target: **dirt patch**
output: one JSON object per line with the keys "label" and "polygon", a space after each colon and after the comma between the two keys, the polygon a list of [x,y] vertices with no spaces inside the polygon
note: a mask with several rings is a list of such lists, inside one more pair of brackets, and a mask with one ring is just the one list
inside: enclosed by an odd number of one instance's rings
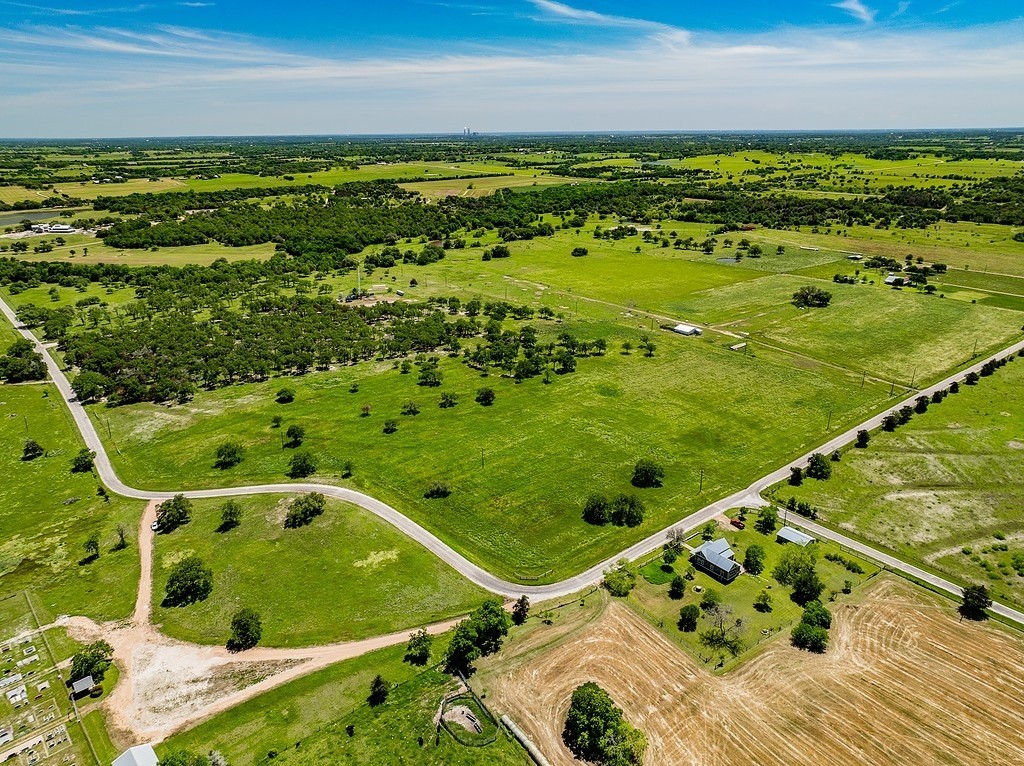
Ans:
{"label": "dirt patch", "polygon": [[561,741],[561,730],[573,688],[592,679],[606,688],[632,723],[645,731],[650,742],[645,764],[769,764],[958,763],[1019,763],[1024,756],[1024,741],[1018,735],[1024,723],[1024,643],[1019,636],[985,625],[958,623],[949,604],[919,592],[901,581],[880,577],[858,604],[835,605],[831,649],[823,657],[800,652],[781,639],[736,671],[720,677],[709,675],[661,634],[624,606],[615,602],[593,626],[563,644],[494,678],[489,699],[496,711],[510,714],[554,764],[575,764]]}
{"label": "dirt patch", "polygon": [[360,568],[366,568],[372,570],[376,569],[386,564],[394,562],[398,560],[399,552],[397,549],[382,551],[373,551],[364,559],[353,563],[353,567]]}
{"label": "dirt patch", "polygon": [[1012,450],[1024,450],[1024,443],[1012,440],[1007,442],[1006,447]]}
{"label": "dirt patch", "polygon": [[444,720],[457,725],[463,728],[470,733],[477,734],[481,733],[482,727],[477,717],[468,707],[461,705],[455,705],[444,711],[443,718]]}

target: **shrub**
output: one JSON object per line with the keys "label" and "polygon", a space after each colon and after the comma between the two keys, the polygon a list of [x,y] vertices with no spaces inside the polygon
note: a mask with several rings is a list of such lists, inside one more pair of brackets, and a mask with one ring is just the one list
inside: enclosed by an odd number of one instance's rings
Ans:
{"label": "shrub", "polygon": [[301,426],[297,424],[290,425],[286,432],[287,441],[285,446],[292,448],[296,448],[302,444],[305,436],[305,429]]}
{"label": "shrub", "polygon": [[645,488],[660,487],[665,474],[664,470],[660,465],[649,459],[641,459],[635,465],[633,475],[631,482],[633,486],[640,488]]}
{"label": "shrub", "polygon": [[809,478],[820,480],[826,480],[830,478],[832,471],[832,467],[828,458],[823,453],[813,453],[809,460],[806,473]]}
{"label": "shrub", "polygon": [[583,511],[583,520],[589,524],[598,525],[605,525],[609,520],[609,504],[607,499],[602,494],[591,494],[586,500]]}
{"label": "shrub", "polygon": [[454,393],[443,393],[441,396],[439,406],[441,408],[451,408],[457,406],[458,395]]}
{"label": "shrub", "polygon": [[192,515],[193,507],[191,502],[180,493],[172,498],[161,503],[158,507],[159,528],[161,532],[170,532],[179,527],[190,522]]}
{"label": "shrub", "polygon": [[475,399],[475,401],[483,406],[491,406],[494,402],[496,398],[495,392],[490,387],[485,387],[478,390]]}
{"label": "shrub", "polygon": [[24,444],[22,456],[22,461],[31,461],[45,454],[45,450],[38,442],[33,439],[27,439]]}
{"label": "shrub", "polygon": [[427,489],[424,493],[424,497],[428,499],[439,499],[448,497],[451,493],[451,488],[446,482],[435,481],[429,485]]}
{"label": "shrub", "polygon": [[383,425],[383,430],[382,428],[384,434],[390,434],[395,433],[398,429],[398,424],[397,420],[393,419],[386,419]]}
{"label": "shrub", "polygon": [[231,622],[231,634],[227,644],[227,649],[235,651],[248,649],[257,645],[262,635],[262,626],[260,614],[250,608],[242,608],[233,615]]}
{"label": "shrub", "polygon": [[221,506],[221,522],[219,530],[223,532],[234,528],[240,525],[242,514],[242,508],[239,503],[233,500],[229,500]]}
{"label": "shrub", "polygon": [[623,561],[611,569],[605,572],[604,578],[602,584],[609,592],[612,596],[621,597],[626,597],[636,584],[636,576],[628,567],[626,562]]}
{"label": "shrub", "polygon": [[830,303],[832,298],[832,294],[820,288],[813,286],[805,286],[796,291],[793,295],[793,299],[792,303],[799,308],[822,308],[827,307]]}
{"label": "shrub", "polygon": [[284,524],[285,528],[297,528],[307,525],[316,517],[323,514],[326,506],[326,498],[322,493],[312,492],[294,499],[287,513]]}
{"label": "shrub", "polygon": [[861,429],[857,433],[857,437],[855,447],[863,449],[868,446],[870,439],[870,435],[869,431]]}
{"label": "shrub", "polygon": [[793,628],[791,639],[792,644],[798,648],[817,653],[823,653],[827,650],[829,639],[829,635],[826,629],[802,622]]}
{"label": "shrub", "polygon": [[680,617],[677,626],[680,631],[685,632],[694,632],[697,627],[697,622],[700,615],[700,610],[698,606],[694,604],[689,604],[682,607],[680,611]]}
{"label": "shrub", "polygon": [[620,494],[611,501],[609,517],[612,523],[617,526],[635,527],[643,523],[645,506],[635,495]]}
{"label": "shrub", "polygon": [[242,462],[244,455],[244,448],[238,441],[230,441],[222,444],[216,449],[216,458],[215,467],[224,470],[235,466]]}
{"label": "shrub", "polygon": [[293,402],[295,398],[295,392],[291,389],[287,388],[283,388],[276,393],[276,401],[281,404],[284,404]]}
{"label": "shrub", "polygon": [[682,599],[685,595],[686,587],[686,582],[682,576],[676,574],[671,582],[669,590],[669,597],[674,600]]}
{"label": "shrub", "polygon": [[72,460],[71,472],[75,473],[84,473],[92,471],[96,453],[86,448],[82,448],[79,452]]}
{"label": "shrub", "polygon": [[586,247],[575,247],[571,252],[571,257],[582,257],[588,255],[589,251]]}
{"label": "shrub", "polygon": [[817,600],[812,600],[805,605],[801,621],[810,625],[827,629],[831,628],[832,617],[831,613]]}
{"label": "shrub", "polygon": [[165,603],[170,606],[181,606],[205,600],[212,593],[213,583],[213,572],[197,555],[190,555],[178,562],[172,569],[166,584],[166,594]]}
{"label": "shrub", "polygon": [[414,402],[410,401],[403,405],[401,409],[401,414],[404,416],[414,416],[420,413],[420,409],[419,405]]}
{"label": "shrub", "polygon": [[311,476],[316,472],[318,467],[317,462],[313,455],[308,451],[302,451],[294,454],[289,461],[289,468],[288,475],[292,478],[305,478]]}

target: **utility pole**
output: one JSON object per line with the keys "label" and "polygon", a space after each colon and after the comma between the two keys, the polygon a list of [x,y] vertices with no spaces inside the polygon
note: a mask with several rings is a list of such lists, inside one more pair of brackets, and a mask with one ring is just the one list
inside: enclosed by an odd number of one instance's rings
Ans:
{"label": "utility pole", "polygon": [[892,397],[894,394],[895,381],[893,379],[892,383],[889,396]]}
{"label": "utility pole", "polygon": [[700,470],[699,490],[698,494],[702,493],[703,482],[704,478],[704,470],[702,467]]}
{"label": "utility pole", "polygon": [[831,419],[833,414],[833,410],[829,408],[828,415],[828,419],[826,428],[826,432],[827,434],[830,430]]}
{"label": "utility pole", "polygon": [[915,380],[916,380],[916,371],[917,367],[915,366],[912,376],[912,379],[910,384],[910,388],[913,389]]}
{"label": "utility pole", "polygon": [[485,449],[481,448],[481,468],[485,467],[484,466],[484,450]]}

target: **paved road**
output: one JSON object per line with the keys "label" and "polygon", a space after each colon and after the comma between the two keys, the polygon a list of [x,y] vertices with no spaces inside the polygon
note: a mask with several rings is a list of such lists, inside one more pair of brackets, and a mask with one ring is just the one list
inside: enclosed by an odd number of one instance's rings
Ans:
{"label": "paved road", "polygon": [[[521,585],[500,579],[469,560],[431,533],[387,504],[366,494],[348,488],[312,483],[280,483],[182,492],[189,498],[210,498],[273,493],[318,492],[362,507],[388,522],[436,555],[470,581],[500,596],[512,598],[525,594],[536,600],[565,597],[598,583],[607,569],[622,559],[633,560],[656,550],[663,545],[669,532],[674,529],[690,530],[736,506],[759,507],[768,504],[761,495],[768,487],[789,478],[791,466],[806,465],[811,452],[756,481],[747,488],[714,502],[640,541],[614,556],[562,581],[544,585]],[[0,299],[0,310],[24,337],[34,343],[46,362],[50,376],[63,397],[87,446],[96,453],[95,464],[99,477],[111,491],[127,497],[149,500],[168,499],[177,493],[141,490],[124,485],[114,470],[106,450],[84,408],[75,396],[65,374],[31,331],[21,323],[6,302]],[[959,586],[904,562],[888,554],[853,540],[835,531],[801,518],[792,520],[820,537],[836,541],[896,570],[912,575],[948,593],[958,596],[963,592]],[[886,415],[922,395],[930,396],[934,391],[946,388],[955,380],[961,380],[969,371],[978,371],[988,359],[984,360],[900,401],[891,408],[832,438],[812,451],[829,453],[854,441],[858,430],[878,428]],[[994,604],[991,610],[1024,625],[1024,613],[1001,604]],[[1016,353],[1024,347],[1024,341],[1020,341],[989,358],[994,359]]]}

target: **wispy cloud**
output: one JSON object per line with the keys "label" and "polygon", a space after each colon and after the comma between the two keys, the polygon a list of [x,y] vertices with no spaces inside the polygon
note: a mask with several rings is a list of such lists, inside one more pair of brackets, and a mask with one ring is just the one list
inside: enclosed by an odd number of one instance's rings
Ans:
{"label": "wispy cloud", "polygon": [[541,14],[533,17],[539,21],[565,23],[610,28],[631,29],[667,39],[671,39],[681,42],[689,41],[691,33],[678,27],[663,23],[640,18],[612,15],[574,7],[554,0],[528,0]]}
{"label": "wispy cloud", "polygon": [[185,7],[196,8],[204,8],[216,6],[214,2],[178,2],[177,5]]}
{"label": "wispy cloud", "polygon": [[41,15],[68,16],[92,16],[112,14],[134,13],[139,12],[152,6],[146,4],[139,4],[130,6],[88,9],[80,9],[46,6],[17,2],[13,2],[9,0],[0,0],[0,5],[4,5],[26,9]]}
{"label": "wispy cloud", "polygon": [[435,131],[471,124],[478,130],[841,128],[1024,125],[1024,101],[1004,98],[1024,77],[1024,22],[971,29],[894,29],[875,24],[854,37],[834,28],[776,30],[765,34],[695,35],[689,45],[677,45],[652,30],[600,45],[487,48],[452,45],[440,56],[436,47],[370,55],[314,55],[252,37],[183,27],[79,28],[39,24],[17,30],[0,28],[0,70],[13,75],[0,81],[0,98],[5,106],[2,131],[9,135],[49,135],[62,129],[45,107],[59,102],[76,115],[74,130],[82,135]]}
{"label": "wispy cloud", "polygon": [[876,18],[877,11],[867,6],[860,0],[841,0],[841,2],[834,3],[833,7],[843,10],[862,22],[866,24],[872,24]]}
{"label": "wispy cloud", "polygon": [[903,0],[898,6],[896,11],[892,15],[893,19],[894,18],[901,16],[907,12],[912,4],[909,0]]}

